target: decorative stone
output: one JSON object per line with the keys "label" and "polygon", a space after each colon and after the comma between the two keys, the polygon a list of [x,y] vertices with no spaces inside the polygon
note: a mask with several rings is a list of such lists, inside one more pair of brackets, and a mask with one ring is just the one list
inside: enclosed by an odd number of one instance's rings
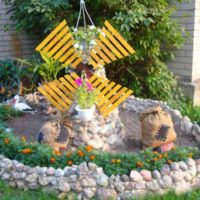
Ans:
{"label": "decorative stone", "polygon": [[146,188],[145,181],[139,181],[141,182],[137,182],[135,185],[135,189],[137,190],[141,190]]}
{"label": "decorative stone", "polygon": [[150,181],[152,182],[147,182],[146,185],[149,190],[153,192],[157,192],[158,191],[160,186],[159,185],[157,181],[155,180]]}
{"label": "decorative stone", "polygon": [[86,196],[86,198],[90,199],[94,197],[95,196],[95,192],[89,188],[85,188],[83,191],[85,196]]}
{"label": "decorative stone", "polygon": [[69,176],[69,181],[72,182],[77,182],[78,180],[78,175],[74,174],[76,175],[73,175]]}
{"label": "decorative stone", "polygon": [[192,124],[189,118],[187,117],[183,117],[183,121],[185,130],[185,133],[188,135],[192,134]]}
{"label": "decorative stone", "polygon": [[36,183],[30,183],[29,185],[28,183],[28,188],[31,190],[37,190],[39,187],[40,186]]}
{"label": "decorative stone", "polygon": [[101,186],[107,186],[108,185],[108,181],[109,179],[107,175],[103,174],[104,175],[100,175],[97,179],[97,184]]}
{"label": "decorative stone", "polygon": [[175,171],[179,170],[179,164],[175,162],[173,162],[173,164],[172,162],[170,166],[173,171]]}
{"label": "decorative stone", "polygon": [[90,145],[97,149],[103,148],[102,147],[104,143],[100,137],[96,135],[96,136],[91,139],[88,141],[88,145]]}
{"label": "decorative stone", "polygon": [[19,173],[17,172],[13,174],[13,178],[18,180],[19,179],[24,179],[26,177],[26,173],[25,172]]}
{"label": "decorative stone", "polygon": [[161,177],[161,175],[159,171],[157,170],[155,170],[152,172],[153,178],[158,179],[162,178]]}
{"label": "decorative stone", "polygon": [[162,176],[169,175],[171,170],[170,169],[169,165],[164,165],[162,169],[161,170],[161,174]]}
{"label": "decorative stone", "polygon": [[200,129],[199,125],[195,124],[192,126],[192,134],[193,136],[200,135]]}
{"label": "decorative stone", "polygon": [[52,167],[51,167],[47,169],[46,174],[50,176],[55,174],[55,169]]}
{"label": "decorative stone", "polygon": [[143,178],[140,173],[134,170],[132,170],[130,174],[131,181],[132,179],[133,181],[138,182],[143,180]]}
{"label": "decorative stone", "polygon": [[96,193],[96,199],[99,200],[113,199],[117,199],[117,193],[114,189],[108,188],[99,188]]}
{"label": "decorative stone", "polygon": [[151,181],[152,179],[152,175],[150,171],[148,170],[141,170],[140,173],[144,180],[147,181]]}
{"label": "decorative stone", "polygon": [[38,175],[36,174],[31,174],[33,175],[29,175],[24,179],[29,183],[33,183],[37,181]]}
{"label": "decorative stone", "polygon": [[24,189],[25,187],[24,182],[22,181],[17,181],[17,183],[16,184],[18,189]]}
{"label": "decorative stone", "polygon": [[40,169],[39,167],[37,171],[39,175],[45,175],[47,170],[47,167],[41,167]]}
{"label": "decorative stone", "polygon": [[192,167],[196,166],[195,161],[193,159],[189,158],[186,160],[186,164],[190,167]]}
{"label": "decorative stone", "polygon": [[119,181],[121,182],[116,182],[115,185],[117,191],[121,193],[124,191],[125,187],[123,184],[123,182]]}
{"label": "decorative stone", "polygon": [[61,180],[60,182],[59,180],[58,187],[59,191],[64,192],[69,192],[70,190],[70,185],[68,183]]}
{"label": "decorative stone", "polygon": [[70,184],[72,191],[77,192],[78,193],[82,191],[82,188],[80,183],[79,182],[75,182],[77,183]]}
{"label": "decorative stone", "polygon": [[38,177],[39,183],[41,186],[45,186],[49,184],[48,178],[45,176],[40,176]]}
{"label": "decorative stone", "polygon": [[2,180],[5,181],[9,180],[11,176],[10,175],[9,173],[4,173],[2,177]]}
{"label": "decorative stone", "polygon": [[50,177],[46,177],[48,178],[48,182],[52,185],[57,185],[57,182],[56,177],[52,176],[48,176]]}
{"label": "decorative stone", "polygon": [[123,175],[122,174],[121,179],[123,182],[127,182],[131,180],[130,179],[129,176],[125,175]]}
{"label": "decorative stone", "polygon": [[133,182],[129,182],[126,187],[126,190],[131,191],[135,189],[135,185],[138,183]]}
{"label": "decorative stone", "polygon": [[86,187],[94,187],[98,184],[96,182],[93,178],[85,177],[81,180],[81,186]]}
{"label": "decorative stone", "polygon": [[97,165],[93,163],[89,162],[91,163],[88,163],[89,172],[90,171],[95,171],[97,169]]}
{"label": "decorative stone", "polygon": [[164,175],[160,181],[159,179],[159,182],[163,188],[170,188],[172,185],[172,178],[170,176],[166,175]]}
{"label": "decorative stone", "polygon": [[64,176],[64,171],[61,169],[57,169],[55,172],[55,176],[58,177]]}
{"label": "decorative stone", "polygon": [[88,169],[87,164],[88,163],[84,162],[80,164],[79,167],[79,172],[84,173],[88,172]]}
{"label": "decorative stone", "polygon": [[183,179],[183,172],[181,171],[178,171],[174,172],[171,174],[172,178],[175,183],[178,182],[182,181]]}
{"label": "decorative stone", "polygon": [[187,171],[188,167],[185,162],[181,161],[178,163],[181,170],[183,171]]}

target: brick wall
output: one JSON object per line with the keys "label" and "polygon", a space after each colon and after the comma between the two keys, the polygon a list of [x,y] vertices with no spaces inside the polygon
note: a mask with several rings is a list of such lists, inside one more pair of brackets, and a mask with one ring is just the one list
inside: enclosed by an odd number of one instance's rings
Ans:
{"label": "brick wall", "polygon": [[4,26],[7,25],[13,24],[14,22],[10,20],[10,16],[11,15],[7,14],[8,9],[4,3],[3,0],[0,0],[0,59],[2,59],[14,57],[26,57],[32,55],[33,52],[35,47],[38,42],[38,39],[39,37],[35,35],[31,36],[29,36],[25,34],[20,33],[16,33],[14,30],[4,31]]}

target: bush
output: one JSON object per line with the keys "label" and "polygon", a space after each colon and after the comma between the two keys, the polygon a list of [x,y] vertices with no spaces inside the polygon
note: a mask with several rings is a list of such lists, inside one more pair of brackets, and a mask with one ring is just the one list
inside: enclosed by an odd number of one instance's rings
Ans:
{"label": "bush", "polygon": [[[97,25],[101,26],[106,19],[110,20],[112,24],[116,27],[136,50],[136,53],[130,57],[112,64],[107,69],[108,78],[132,88],[137,96],[152,98],[166,101],[172,98],[172,94],[171,92],[176,85],[176,82],[171,72],[169,72],[165,63],[169,59],[173,58],[173,55],[170,50],[172,48],[180,48],[184,41],[182,34],[182,27],[171,17],[175,11],[175,7],[170,7],[170,2],[177,2],[176,0],[134,0],[130,1],[114,0],[103,0],[105,1],[98,0],[94,2],[93,0],[87,0],[87,5],[88,9]],[[67,20],[70,26],[74,25],[78,16],[79,6],[79,1],[70,0],[70,1],[61,0],[57,1],[31,0],[32,1],[4,0],[11,5],[12,16],[17,22],[17,29],[24,30],[31,32],[37,30],[43,33],[50,29],[67,16]],[[99,10],[101,10],[101,15],[99,15]],[[182,0],[177,1],[182,3]]]}

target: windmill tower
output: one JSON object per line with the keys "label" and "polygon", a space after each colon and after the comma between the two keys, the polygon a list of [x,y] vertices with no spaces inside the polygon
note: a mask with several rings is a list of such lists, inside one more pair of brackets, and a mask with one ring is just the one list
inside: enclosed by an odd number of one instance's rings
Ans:
{"label": "windmill tower", "polygon": [[[88,70],[90,76],[89,81],[98,92],[97,105],[99,111],[97,115],[101,115],[101,119],[105,121],[113,121],[113,113],[122,102],[133,93],[133,91],[107,79],[104,72],[104,66],[123,58],[135,52],[134,50],[108,21],[105,21],[104,25],[101,29],[97,37],[93,43],[93,47],[89,48],[83,41],[81,52],[76,48],[73,35],[67,25],[66,20],[63,20],[36,48],[37,51],[45,54],[49,58],[57,60],[65,66],[69,66],[76,70]],[[78,77],[77,73],[72,73],[54,81],[46,83],[38,88],[39,92],[40,92],[61,112],[68,112],[74,101],[74,94],[78,86],[76,85],[75,81]],[[81,14],[83,15],[84,27],[86,27],[86,16],[88,16],[92,27],[95,27],[93,22],[86,9],[85,2],[81,0],[80,5],[80,12],[75,31],[78,31]],[[117,113],[117,117],[115,125],[120,124],[120,120]],[[93,73],[88,69],[87,65],[92,66],[94,73]]]}

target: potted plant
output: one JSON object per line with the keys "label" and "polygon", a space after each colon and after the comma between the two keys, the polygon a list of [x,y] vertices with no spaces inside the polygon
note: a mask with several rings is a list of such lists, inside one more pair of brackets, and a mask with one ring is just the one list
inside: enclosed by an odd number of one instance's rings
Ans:
{"label": "potted plant", "polygon": [[78,113],[79,118],[83,121],[86,122],[92,120],[92,119],[94,115],[96,99],[97,99],[97,92],[87,80],[86,74],[85,71],[83,71],[81,76],[82,77],[75,80],[75,81],[78,86],[78,87],[76,91],[76,98],[77,104],[76,108],[75,108]]}
{"label": "potted plant", "polygon": [[85,63],[89,64],[89,60],[90,52],[96,45],[96,40],[97,36],[101,33],[103,33],[100,28],[98,28],[92,25],[92,26],[81,27],[77,29],[75,29],[73,33],[72,32],[74,39],[74,47],[78,53],[82,58],[82,62]]}

